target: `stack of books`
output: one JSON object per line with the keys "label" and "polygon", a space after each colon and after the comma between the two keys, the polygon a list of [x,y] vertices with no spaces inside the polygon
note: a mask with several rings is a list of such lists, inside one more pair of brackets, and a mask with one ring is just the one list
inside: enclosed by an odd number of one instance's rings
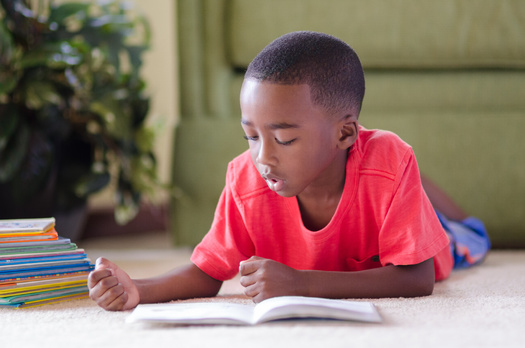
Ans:
{"label": "stack of books", "polygon": [[88,274],[94,267],[83,249],[78,249],[76,245],[68,239],[60,237],[55,230],[55,218],[0,220],[0,307],[13,307],[17,308],[37,306],[46,304],[88,297],[87,278]]}

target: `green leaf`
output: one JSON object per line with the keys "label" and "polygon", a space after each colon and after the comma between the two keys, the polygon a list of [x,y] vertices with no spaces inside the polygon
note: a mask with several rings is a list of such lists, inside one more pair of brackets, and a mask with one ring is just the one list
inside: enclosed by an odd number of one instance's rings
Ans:
{"label": "green leaf", "polygon": [[116,206],[115,209],[115,218],[118,224],[125,224],[134,218],[138,212],[141,197],[141,193],[133,188],[132,183],[128,179],[128,177],[133,174],[123,168],[119,171],[119,177],[115,197]]}
{"label": "green leaf", "polygon": [[25,54],[25,55],[20,62],[21,67],[25,69],[38,66],[47,66],[53,69],[65,68],[69,66],[75,66],[79,64],[83,61],[83,56],[76,47],[65,41],[62,42],[46,43],[42,46],[34,49]]}
{"label": "green leaf", "polygon": [[131,221],[137,214],[139,209],[137,204],[122,204],[121,205],[117,205],[116,204],[114,213],[115,221],[120,225],[124,225]]}
{"label": "green leaf", "polygon": [[14,90],[17,85],[18,81],[14,76],[6,73],[2,72],[2,68],[0,66],[0,95],[7,94]]}
{"label": "green leaf", "polygon": [[74,189],[76,195],[80,197],[86,197],[91,194],[99,191],[108,185],[110,181],[110,175],[107,171],[102,173],[91,173],[81,178],[78,182]]}
{"label": "green leaf", "polygon": [[135,191],[143,192],[148,195],[153,195],[155,192],[155,185],[158,181],[157,174],[157,164],[154,156],[150,153],[139,156],[135,156],[131,162],[131,173],[132,171],[131,182],[133,187]]}
{"label": "green leaf", "polygon": [[66,19],[74,15],[82,15],[86,16],[90,6],[90,4],[86,3],[65,3],[67,4],[62,4],[58,6],[52,6],[50,15],[47,22],[51,23],[55,22],[58,24],[63,24]]}
{"label": "green leaf", "polygon": [[146,46],[128,46],[127,49],[131,70],[132,75],[134,79],[138,80],[139,78],[139,74],[142,63],[142,56],[144,52],[148,49]]}
{"label": "green leaf", "polygon": [[137,214],[139,210],[140,194],[137,192],[130,189],[128,183],[123,183],[121,179],[118,186],[116,193],[116,203],[114,215],[117,223],[123,225],[127,223],[133,219]]}
{"label": "green leaf", "polygon": [[140,128],[136,131],[135,136],[136,145],[139,151],[143,153],[149,152],[153,147],[156,135],[155,130],[151,127],[144,126]]}
{"label": "green leaf", "polygon": [[24,159],[25,159],[29,145],[30,131],[26,124],[21,124],[16,133],[12,136],[10,138],[4,150],[0,154],[0,182],[6,182],[12,180],[16,175],[18,173]]}
{"label": "green leaf", "polygon": [[0,21],[0,62],[5,64],[11,60],[14,49],[14,45],[12,36],[10,32],[3,21]]}
{"label": "green leaf", "polygon": [[42,108],[48,104],[52,104],[56,105],[60,104],[62,100],[62,96],[58,93],[52,83],[45,81],[32,81],[26,88],[25,95],[26,101],[26,105],[29,109],[38,110]]}
{"label": "green leaf", "polygon": [[19,63],[20,63],[21,68],[26,69],[31,68],[37,66],[46,66],[49,59],[52,53],[39,49],[35,49],[25,54],[22,58]]}
{"label": "green leaf", "polygon": [[143,29],[143,38],[142,43],[145,47],[149,49],[151,42],[151,37],[152,37],[150,25],[146,16],[142,15],[143,16],[139,16],[136,22],[141,24]]}
{"label": "green leaf", "polygon": [[96,18],[91,19],[89,25],[93,27],[104,27],[104,30],[108,32],[122,31],[123,30],[129,31],[133,27],[132,23],[126,15],[122,15],[120,14],[116,15],[112,14],[106,14],[108,15],[103,15]]}
{"label": "green leaf", "polygon": [[15,88],[18,81],[18,76],[12,71],[13,67],[12,63],[14,59],[15,55],[15,48],[12,36],[11,34],[5,25],[4,21],[0,21],[0,95],[6,94],[11,92]]}
{"label": "green leaf", "polygon": [[92,112],[100,116],[101,120],[103,120],[104,127],[111,136],[118,139],[129,139],[132,137],[131,118],[130,112],[125,112],[119,100],[113,95],[107,93],[102,100],[98,100],[90,104],[89,109]]}

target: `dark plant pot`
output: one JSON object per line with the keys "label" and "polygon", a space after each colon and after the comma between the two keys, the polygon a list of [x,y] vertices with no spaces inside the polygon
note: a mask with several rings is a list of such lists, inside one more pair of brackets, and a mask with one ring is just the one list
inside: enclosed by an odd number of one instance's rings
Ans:
{"label": "dark plant pot", "polygon": [[45,188],[34,195],[30,201],[22,204],[16,204],[9,184],[0,184],[0,219],[38,218],[55,217],[56,221],[56,229],[60,237],[70,238],[73,242],[79,240],[82,236],[86,224],[87,212],[87,203],[85,202],[66,211],[54,209],[54,202],[56,182],[56,174],[52,174]]}
{"label": "dark plant pot", "polygon": [[67,212],[55,212],[54,216],[56,220],[56,229],[59,235],[60,236],[71,239],[73,241],[77,241],[81,239],[83,235],[86,224],[88,207],[86,203],[78,207],[72,209]]}
{"label": "dark plant pot", "polygon": [[53,213],[53,200],[56,182],[56,175],[52,174],[45,187],[41,190],[32,196],[30,200],[26,202],[18,202],[12,190],[12,185],[9,181],[8,183],[0,184],[0,218],[5,219],[30,218],[51,217]]}

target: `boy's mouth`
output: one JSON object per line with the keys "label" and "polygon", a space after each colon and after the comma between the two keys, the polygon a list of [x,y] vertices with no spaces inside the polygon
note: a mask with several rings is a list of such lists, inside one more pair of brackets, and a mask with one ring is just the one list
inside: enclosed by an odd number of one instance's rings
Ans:
{"label": "boy's mouth", "polygon": [[262,176],[265,180],[270,189],[275,192],[281,191],[284,185],[284,180],[271,175],[263,174]]}

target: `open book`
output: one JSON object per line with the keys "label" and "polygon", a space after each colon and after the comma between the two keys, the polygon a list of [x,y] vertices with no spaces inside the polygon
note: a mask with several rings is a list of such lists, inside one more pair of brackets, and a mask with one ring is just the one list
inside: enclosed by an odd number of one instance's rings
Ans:
{"label": "open book", "polygon": [[370,322],[381,322],[381,317],[373,303],[342,300],[335,300],[320,298],[289,296],[283,296],[265,300],[255,305],[221,302],[151,304],[139,305],[126,320],[128,323],[141,322],[184,324],[218,324],[241,325],[253,325],[276,320],[309,318],[310,319],[325,319]]}

